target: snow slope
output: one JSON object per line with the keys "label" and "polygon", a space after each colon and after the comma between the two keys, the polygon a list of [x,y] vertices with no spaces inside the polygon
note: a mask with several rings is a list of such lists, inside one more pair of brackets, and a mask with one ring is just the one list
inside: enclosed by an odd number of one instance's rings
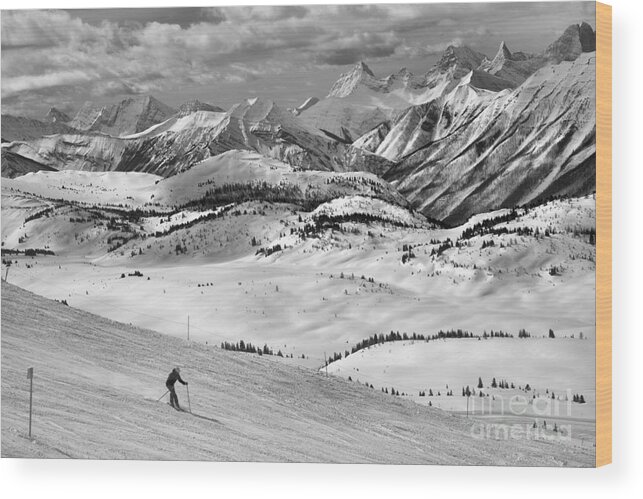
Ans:
{"label": "snow slope", "polygon": [[[372,334],[394,330],[432,334],[441,328],[464,328],[481,334],[484,329],[502,329],[516,334],[519,328],[537,331],[553,330],[593,336],[595,309],[595,248],[588,238],[595,219],[593,198],[551,202],[491,228],[510,233],[476,235],[458,242],[463,233],[484,219],[510,214],[508,210],[477,216],[461,227],[446,229],[423,223],[398,207],[367,196],[343,196],[318,206],[319,212],[338,218],[338,228],[322,227],[304,237],[302,230],[314,224],[315,215],[293,204],[256,201],[238,203],[220,217],[156,237],[155,230],[198,218],[193,209],[183,209],[162,225],[157,216],[130,221],[118,214],[87,208],[61,206],[39,218],[26,221],[53,202],[9,191],[3,186],[2,238],[5,249],[47,248],[56,252],[56,257],[12,257],[18,262],[10,268],[10,282],[51,298],[66,298],[70,304],[103,316],[182,336],[187,314],[191,315],[194,339],[211,342],[247,340],[282,347],[286,353],[309,357],[321,365],[324,351],[339,351]],[[158,183],[170,182],[164,193],[177,202],[190,192],[178,183],[180,175]],[[256,251],[280,245],[281,249],[265,257]],[[540,231],[540,236],[514,233],[523,228]],[[120,278],[136,270],[143,271],[144,278]],[[266,170],[281,184],[285,172]],[[237,171],[222,164],[221,175],[234,175]],[[389,224],[355,215],[378,215]],[[198,166],[186,174],[201,174]],[[212,178],[204,167],[202,179]],[[454,245],[441,250],[447,239]],[[112,240],[124,244],[114,250]]]}
{"label": "snow slope", "polygon": [[[360,172],[332,172],[309,170],[298,170],[283,162],[265,157],[255,152],[243,150],[231,150],[206,159],[187,170],[167,178],[148,173],[111,171],[99,172],[68,170],[57,172],[38,172],[2,181],[5,195],[12,190],[51,199],[78,202],[95,206],[122,206],[132,208],[152,205],[163,210],[202,198],[209,190],[228,184],[259,185],[297,189],[300,195],[292,198],[292,202],[317,199],[322,202],[341,196],[358,194],[379,197],[389,202],[405,206],[407,201],[387,183],[372,173]],[[181,118],[173,127],[180,127]]]}
{"label": "snow slope", "polygon": [[[551,442],[478,439],[471,437],[471,422],[405,401],[394,400],[375,391],[319,373],[278,363],[270,358],[222,351],[109,321],[45,299],[2,282],[2,457],[29,457],[127,459],[171,459],[233,461],[287,461],[592,466],[594,456],[586,450]],[[156,399],[163,393],[165,376],[176,365],[183,366],[182,375],[189,381],[192,414],[177,412]],[[25,416],[28,406],[28,386],[24,375],[28,367],[34,367],[34,411],[33,440],[26,438]],[[186,394],[182,387],[177,388],[183,407],[187,406]]]}
{"label": "snow slope", "polygon": [[[477,393],[469,401],[469,412],[484,416],[486,421],[519,421],[530,426],[535,421],[571,425],[571,438],[594,441],[596,397],[595,386],[595,343],[593,338],[574,336],[558,331],[555,339],[543,338],[544,331],[531,331],[532,338],[453,339],[424,341],[398,341],[376,345],[354,353],[328,366],[328,372],[362,383],[373,384],[376,389],[393,387],[415,402],[461,413],[467,411],[467,400],[462,395],[462,389],[468,386]],[[514,388],[491,387],[494,377],[498,383],[504,380],[514,384]],[[573,394],[582,394],[586,403],[581,404],[573,402]],[[480,377],[483,383],[482,390],[478,386]],[[453,396],[447,396],[448,391],[453,389]],[[522,389],[527,385],[531,386],[529,391]],[[481,390],[485,398],[478,396]],[[420,396],[421,390],[427,394]]]}

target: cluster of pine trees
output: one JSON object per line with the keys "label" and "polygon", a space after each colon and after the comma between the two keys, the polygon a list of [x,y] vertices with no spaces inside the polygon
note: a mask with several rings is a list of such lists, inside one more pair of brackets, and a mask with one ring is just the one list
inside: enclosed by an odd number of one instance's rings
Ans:
{"label": "cluster of pine trees", "polygon": [[388,394],[390,393],[391,395],[398,396],[405,396],[407,395],[403,392],[401,393],[393,387],[392,386],[389,393],[389,389],[386,387],[382,387],[382,392]]}
{"label": "cluster of pine trees", "polygon": [[186,222],[172,225],[163,231],[156,231],[154,235],[157,238],[172,234],[174,232],[183,229],[187,229],[197,224],[208,221],[220,218],[224,216],[227,212],[233,208],[233,206],[227,206],[220,209],[213,213],[206,214]]}
{"label": "cluster of pine trees", "polygon": [[115,234],[108,237],[107,241],[108,247],[107,251],[110,252],[116,251],[116,250],[130,241],[137,238],[136,234],[129,236],[121,234]]}
{"label": "cluster of pine trees", "polygon": [[350,213],[348,214],[342,214],[332,215],[322,214],[316,215],[313,219],[318,229],[337,226],[340,224],[350,222],[366,224],[371,224],[375,222],[383,224],[388,224],[404,228],[413,228],[413,226],[402,221],[389,219],[373,213]]}
{"label": "cluster of pine trees", "polygon": [[501,380],[498,382],[495,377],[492,380],[491,387],[493,388],[508,389],[515,389],[515,384],[512,382],[511,384],[509,383],[505,380]]}
{"label": "cluster of pine trees", "polygon": [[[391,331],[387,335],[379,333],[358,342],[352,347],[350,353],[347,349],[343,355],[337,352],[330,356],[327,360],[326,366],[332,362],[348,357],[351,354],[370,347],[374,345],[397,341],[406,341],[411,340],[428,342],[434,340],[455,338],[459,339],[466,338],[481,338],[468,331],[460,329],[454,329],[445,331],[441,330],[437,333],[432,335],[427,335],[415,333],[410,334]],[[512,337],[507,333],[499,332],[495,334],[492,330],[492,337]],[[490,336],[485,332],[486,337]]]}
{"label": "cluster of pine trees", "polygon": [[481,221],[466,229],[461,233],[460,239],[464,240],[472,238],[479,235],[484,235],[490,233],[493,227],[499,224],[508,222],[518,218],[519,214],[517,210],[513,209],[510,213]]}
{"label": "cluster of pine trees", "polygon": [[433,248],[430,254],[430,256],[439,256],[445,251],[453,247],[453,243],[450,238],[448,238],[437,248]]}
{"label": "cluster of pine trees", "polygon": [[581,404],[585,404],[586,402],[584,396],[581,394],[574,394],[573,397],[573,402]]}
{"label": "cluster of pine trees", "polygon": [[284,183],[277,186],[264,181],[247,183],[228,183],[214,186],[206,191],[200,199],[189,202],[185,206],[202,211],[215,208],[232,203],[241,203],[249,201],[263,201],[275,203],[294,203],[303,207],[304,211],[312,211],[320,204],[329,200],[328,196],[324,195],[318,191],[314,193],[319,195],[313,196],[312,190],[310,195],[303,193],[298,185]]}
{"label": "cluster of pine trees", "polygon": [[415,253],[413,251],[413,246],[409,244],[404,244],[402,249],[403,253],[401,261],[403,265],[404,264],[408,261],[416,257]]}
{"label": "cluster of pine trees", "polygon": [[497,331],[491,330],[488,334],[485,329],[482,336],[483,339],[494,338],[511,338],[515,337],[510,333],[504,332],[501,330]]}
{"label": "cluster of pine trees", "polygon": [[18,255],[23,254],[26,256],[31,256],[44,255],[55,256],[54,252],[50,250],[37,248],[28,248],[24,250],[1,248],[1,254],[4,255],[6,254],[11,255],[11,254]]}
{"label": "cluster of pine trees", "polygon": [[38,219],[44,216],[48,216],[54,211],[54,207],[50,207],[45,209],[26,217],[24,222],[25,224],[30,221]]}
{"label": "cluster of pine trees", "polygon": [[260,248],[256,251],[255,255],[259,255],[262,254],[267,257],[268,256],[276,252],[281,251],[284,249],[280,244],[277,244],[273,246],[268,248]]}
{"label": "cluster of pine trees", "polygon": [[[428,394],[426,390],[420,390],[419,392],[419,396],[422,397],[429,396],[427,397],[432,397],[434,396],[434,392],[430,388],[428,391]],[[446,395],[447,396],[453,396],[453,391],[451,390],[447,390]],[[437,396],[441,396],[441,392],[439,391],[438,390],[437,395]]]}
{"label": "cluster of pine trees", "polygon": [[261,355],[275,355],[280,357],[284,357],[283,353],[279,349],[276,354],[275,354],[272,348],[271,348],[266,344],[262,347],[257,347],[250,342],[244,342],[244,340],[240,340],[239,342],[235,343],[230,342],[226,341],[221,343],[221,349],[225,350],[258,354]]}

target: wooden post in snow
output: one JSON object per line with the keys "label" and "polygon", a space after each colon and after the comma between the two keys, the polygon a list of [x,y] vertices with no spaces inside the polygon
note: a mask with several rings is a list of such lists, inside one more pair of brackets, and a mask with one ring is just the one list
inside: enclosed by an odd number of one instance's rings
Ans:
{"label": "wooden post in snow", "polygon": [[33,367],[29,367],[27,371],[27,377],[30,381],[30,387],[29,410],[29,438],[31,438],[32,428],[32,404],[33,396],[32,398],[33,392]]}

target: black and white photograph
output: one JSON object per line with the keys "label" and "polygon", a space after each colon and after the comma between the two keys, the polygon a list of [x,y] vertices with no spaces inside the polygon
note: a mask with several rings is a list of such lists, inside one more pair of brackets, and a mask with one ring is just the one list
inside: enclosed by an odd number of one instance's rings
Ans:
{"label": "black and white photograph", "polygon": [[596,466],[597,28],[595,2],[448,3],[6,10],[1,11],[1,255],[1,458],[238,462],[591,467]]}

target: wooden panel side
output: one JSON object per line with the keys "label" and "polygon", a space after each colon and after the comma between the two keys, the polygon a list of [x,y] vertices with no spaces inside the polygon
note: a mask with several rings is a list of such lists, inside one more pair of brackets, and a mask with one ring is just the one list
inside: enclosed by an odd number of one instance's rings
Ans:
{"label": "wooden panel side", "polygon": [[612,462],[612,276],[612,229],[611,225],[612,215],[612,32],[612,6],[596,2],[597,63],[597,93],[596,97],[597,135],[596,210],[597,235],[596,262],[596,437],[596,466],[601,466]]}

